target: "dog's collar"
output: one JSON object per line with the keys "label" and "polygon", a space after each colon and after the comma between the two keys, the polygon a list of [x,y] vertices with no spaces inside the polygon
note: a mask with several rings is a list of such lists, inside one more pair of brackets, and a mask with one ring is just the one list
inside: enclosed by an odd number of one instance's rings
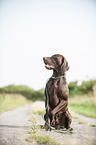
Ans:
{"label": "dog's collar", "polygon": [[65,77],[67,75],[64,74],[63,76],[55,77],[51,76],[50,79],[56,79]]}
{"label": "dog's collar", "polygon": [[66,74],[64,74],[64,75],[56,77],[51,76],[47,81],[46,84],[46,87],[48,82],[50,79],[57,79],[66,77]]}

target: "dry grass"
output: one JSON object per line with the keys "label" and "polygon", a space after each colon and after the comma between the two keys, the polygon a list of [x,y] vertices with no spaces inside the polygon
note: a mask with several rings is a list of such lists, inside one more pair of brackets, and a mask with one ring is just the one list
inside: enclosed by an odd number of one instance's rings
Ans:
{"label": "dry grass", "polygon": [[53,145],[59,145],[61,144],[56,141],[54,141],[56,140],[48,135],[45,135],[40,132],[41,128],[40,130],[40,127],[38,127],[37,122],[37,115],[42,115],[40,114],[44,111],[45,107],[44,108],[45,104],[44,106],[45,103],[41,101],[37,101],[33,104],[32,108],[31,117],[32,125],[31,129],[30,136],[27,140],[27,141],[34,142],[34,141],[40,144]]}
{"label": "dry grass", "polygon": [[12,110],[17,108],[28,104],[32,102],[28,100],[22,95],[16,94],[0,94],[0,113],[2,113],[6,111]]}

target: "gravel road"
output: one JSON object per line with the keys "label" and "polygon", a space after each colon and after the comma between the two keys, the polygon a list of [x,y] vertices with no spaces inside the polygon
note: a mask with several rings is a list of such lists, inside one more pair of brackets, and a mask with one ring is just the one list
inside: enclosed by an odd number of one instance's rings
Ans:
{"label": "gravel road", "polygon": [[25,140],[28,136],[28,132],[30,131],[30,128],[32,124],[33,123],[29,121],[30,117],[30,115],[29,114],[32,108],[32,103],[31,105],[27,105],[27,106],[16,109],[15,110],[6,112],[0,115],[0,145],[27,145],[31,144],[25,141]]}
{"label": "gravel road", "polygon": [[[29,114],[32,109],[34,105],[34,102],[33,104],[13,110],[14,111],[9,111],[4,113],[0,115],[0,145],[36,145],[40,145],[35,142],[34,143],[26,142],[25,139],[28,138],[30,129],[32,124],[33,123],[29,121],[30,117],[30,115]],[[79,120],[77,119],[73,119],[71,127],[74,129],[73,134],[65,134],[57,133],[53,131],[45,131],[43,128],[41,131],[44,135],[48,135],[52,137],[56,140],[60,142],[63,145],[96,145],[96,127],[92,127],[89,125],[96,125],[96,119],[89,118],[81,115],[76,114],[78,117],[83,119],[89,123],[87,124],[79,124]],[[41,116],[38,116],[37,119],[38,125],[44,124],[44,121]]]}

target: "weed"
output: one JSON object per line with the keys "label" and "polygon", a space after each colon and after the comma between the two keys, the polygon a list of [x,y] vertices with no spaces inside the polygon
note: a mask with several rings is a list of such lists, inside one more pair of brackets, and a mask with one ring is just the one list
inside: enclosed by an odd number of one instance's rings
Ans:
{"label": "weed", "polygon": [[78,118],[79,122],[79,124],[87,124],[85,125],[89,124],[84,120],[80,118]]}
{"label": "weed", "polygon": [[92,127],[96,127],[96,125],[89,125]]}
{"label": "weed", "polygon": [[45,135],[41,132],[39,131],[41,130],[39,126],[37,126],[37,119],[36,119],[38,114],[39,115],[40,115],[42,111],[40,110],[41,111],[38,110],[34,112],[33,110],[31,117],[32,125],[30,133],[30,135],[29,139],[26,139],[26,141],[34,142],[32,141],[34,141],[41,144],[55,145],[59,145],[61,144],[56,141],[55,140],[55,139],[50,137],[49,135]]}

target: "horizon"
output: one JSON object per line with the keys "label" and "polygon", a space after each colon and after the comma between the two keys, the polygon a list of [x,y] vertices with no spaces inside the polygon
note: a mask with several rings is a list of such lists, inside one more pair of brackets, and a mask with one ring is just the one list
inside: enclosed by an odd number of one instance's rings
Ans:
{"label": "horizon", "polygon": [[[24,86],[34,90],[34,91],[38,91],[44,89],[45,89],[45,87],[43,88],[35,89],[25,84],[19,84],[17,85],[13,84],[10,84],[0,87],[1,88],[12,86],[23,86],[24,88]],[[81,86],[83,82],[96,81],[96,79],[88,79],[90,80],[86,80],[78,81],[79,80],[69,82],[68,85],[71,83],[76,82],[77,82],[77,86]],[[46,84],[45,85],[46,87]]]}

